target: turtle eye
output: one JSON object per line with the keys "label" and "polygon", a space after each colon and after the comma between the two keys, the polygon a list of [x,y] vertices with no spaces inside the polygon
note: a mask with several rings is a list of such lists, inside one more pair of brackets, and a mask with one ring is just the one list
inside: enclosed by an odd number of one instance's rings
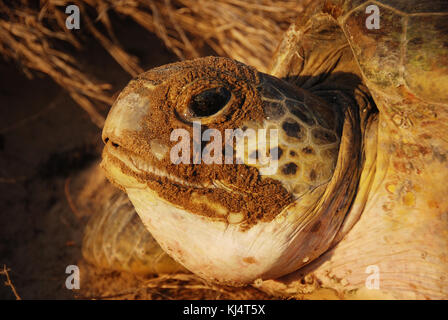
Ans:
{"label": "turtle eye", "polygon": [[205,90],[198,94],[192,97],[189,106],[190,111],[194,117],[205,117],[210,116],[218,112],[226,106],[231,97],[231,92],[224,87],[218,87],[214,88]]}

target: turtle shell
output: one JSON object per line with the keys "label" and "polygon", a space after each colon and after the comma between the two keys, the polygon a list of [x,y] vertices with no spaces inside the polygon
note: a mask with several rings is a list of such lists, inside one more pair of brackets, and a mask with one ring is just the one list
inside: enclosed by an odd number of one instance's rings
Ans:
{"label": "turtle shell", "polygon": [[[331,9],[344,31],[367,84],[374,94],[378,95],[379,91],[385,94],[398,95],[402,96],[404,91],[426,102],[441,103],[448,103],[448,2],[444,0],[431,0],[419,1],[399,0],[365,1],[354,0],[345,2],[335,1],[330,1],[326,4],[327,10]],[[371,5],[376,6],[379,20],[378,29],[372,27],[368,28],[366,21],[372,13]]]}

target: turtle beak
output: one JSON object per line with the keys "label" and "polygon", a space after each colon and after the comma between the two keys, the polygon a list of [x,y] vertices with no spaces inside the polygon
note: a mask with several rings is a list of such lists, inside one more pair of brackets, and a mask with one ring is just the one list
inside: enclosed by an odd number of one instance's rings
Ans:
{"label": "turtle beak", "polygon": [[148,98],[135,93],[122,92],[110,110],[105,123],[102,134],[102,139],[106,146],[109,142],[112,146],[116,147],[123,145],[125,136],[131,132],[136,132],[142,130],[142,120],[150,111],[150,103]]}
{"label": "turtle beak", "polygon": [[132,134],[142,130],[142,125],[143,117],[149,113],[150,105],[148,97],[144,97],[138,94],[124,90],[113,105],[108,114],[102,133],[102,140],[106,144],[102,155],[103,159],[101,165],[105,171],[110,181],[122,188],[130,187],[141,188],[145,186],[135,178],[130,175],[123,172],[122,167],[125,166],[135,172],[140,171],[134,165],[131,158],[132,145],[133,141],[131,137]]}

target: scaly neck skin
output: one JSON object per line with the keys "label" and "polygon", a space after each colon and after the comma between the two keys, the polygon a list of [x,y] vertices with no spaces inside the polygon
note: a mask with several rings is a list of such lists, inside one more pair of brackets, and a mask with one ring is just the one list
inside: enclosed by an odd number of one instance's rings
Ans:
{"label": "scaly neck skin", "polygon": [[[432,299],[439,299],[448,297],[448,193],[448,168],[447,164],[448,144],[443,135],[447,112],[438,111],[437,122],[426,118],[418,119],[404,116],[400,117],[382,108],[377,125],[370,128],[366,135],[366,143],[372,143],[378,129],[375,177],[368,193],[366,205],[359,219],[344,238],[332,249],[306,267],[278,280],[264,282],[264,288],[268,291],[284,294],[285,290],[294,290],[296,297],[313,298],[342,298],[355,299],[359,298]],[[362,203],[359,192],[348,218],[355,220]],[[375,278],[379,279],[379,289],[368,289],[374,287]],[[366,177],[366,167],[362,173]],[[373,276],[378,271],[379,277]],[[410,125],[404,123],[411,120]]]}

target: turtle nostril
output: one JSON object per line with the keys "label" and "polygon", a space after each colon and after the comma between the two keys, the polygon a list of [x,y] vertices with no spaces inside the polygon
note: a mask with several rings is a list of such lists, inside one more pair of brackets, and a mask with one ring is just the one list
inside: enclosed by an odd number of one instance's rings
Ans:
{"label": "turtle nostril", "polygon": [[107,145],[110,141],[110,144],[113,146],[111,147],[118,148],[120,145],[117,143],[116,143],[108,138],[107,136],[104,140],[104,143]]}

